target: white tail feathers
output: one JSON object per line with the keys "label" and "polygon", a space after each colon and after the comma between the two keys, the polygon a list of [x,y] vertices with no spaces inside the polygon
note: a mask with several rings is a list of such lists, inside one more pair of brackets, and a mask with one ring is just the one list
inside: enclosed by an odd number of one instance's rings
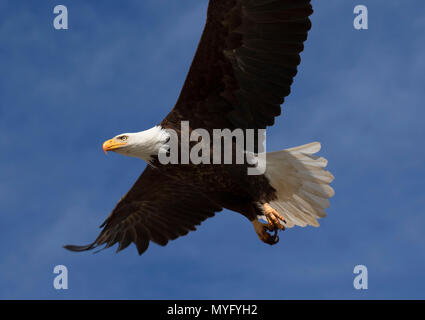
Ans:
{"label": "white tail feathers", "polygon": [[266,154],[267,165],[265,174],[273,188],[276,190],[277,199],[268,203],[286,219],[286,223],[280,222],[287,227],[292,227],[296,225],[304,227],[306,225],[319,226],[317,219],[327,216],[324,210],[329,207],[329,198],[334,195],[334,191],[330,184],[334,178],[332,174],[325,169],[327,162],[325,158],[314,156],[321,148],[320,143],[314,142],[309,144],[304,145],[293,148]]}

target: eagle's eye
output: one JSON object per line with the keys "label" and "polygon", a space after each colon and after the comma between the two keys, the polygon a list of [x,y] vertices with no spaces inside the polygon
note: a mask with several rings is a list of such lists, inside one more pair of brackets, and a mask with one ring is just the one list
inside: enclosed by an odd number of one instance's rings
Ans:
{"label": "eagle's eye", "polygon": [[127,136],[123,135],[125,136],[120,136],[118,139],[122,141],[127,141],[128,140],[128,136]]}

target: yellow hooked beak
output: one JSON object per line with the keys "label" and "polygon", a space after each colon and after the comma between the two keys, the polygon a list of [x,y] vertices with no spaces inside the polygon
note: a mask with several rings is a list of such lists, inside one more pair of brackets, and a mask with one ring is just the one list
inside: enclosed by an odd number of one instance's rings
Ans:
{"label": "yellow hooked beak", "polygon": [[109,140],[108,140],[104,142],[103,146],[103,150],[107,155],[107,151],[112,151],[121,147],[124,145],[126,145],[126,142],[121,141],[114,138]]}

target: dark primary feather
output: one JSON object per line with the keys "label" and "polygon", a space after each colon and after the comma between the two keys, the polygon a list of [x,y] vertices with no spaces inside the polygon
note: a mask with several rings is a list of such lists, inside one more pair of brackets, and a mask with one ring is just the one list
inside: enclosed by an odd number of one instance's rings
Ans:
{"label": "dark primary feather", "polygon": [[163,174],[157,169],[148,166],[131,189],[119,202],[114,210],[102,225],[103,229],[97,239],[91,244],[83,246],[68,245],[64,248],[73,251],[84,251],[93,249],[101,245],[112,246],[118,242],[117,252],[124,249],[134,242],[140,255],[148,248],[150,240],[164,247],[169,241],[185,235],[190,231],[196,230],[196,226],[223,208],[214,203],[197,189],[191,181],[179,181],[171,179]]}
{"label": "dark primary feather", "polygon": [[309,0],[210,0],[205,28],[196,53],[176,106],[162,122],[163,127],[178,127],[181,120],[189,120],[193,129],[200,127],[205,129],[222,128],[260,129],[274,124],[274,118],[281,113],[280,105],[284,102],[284,98],[290,94],[290,88],[300,62],[300,54],[304,48],[303,44],[311,27],[310,16],[313,11]]}

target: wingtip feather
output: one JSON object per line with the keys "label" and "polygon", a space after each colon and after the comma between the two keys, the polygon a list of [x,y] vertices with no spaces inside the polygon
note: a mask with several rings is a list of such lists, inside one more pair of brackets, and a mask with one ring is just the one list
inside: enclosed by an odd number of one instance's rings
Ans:
{"label": "wingtip feather", "polygon": [[79,252],[86,251],[90,250],[94,248],[94,244],[92,243],[93,244],[79,246],[77,245],[64,245],[63,248],[73,252]]}

